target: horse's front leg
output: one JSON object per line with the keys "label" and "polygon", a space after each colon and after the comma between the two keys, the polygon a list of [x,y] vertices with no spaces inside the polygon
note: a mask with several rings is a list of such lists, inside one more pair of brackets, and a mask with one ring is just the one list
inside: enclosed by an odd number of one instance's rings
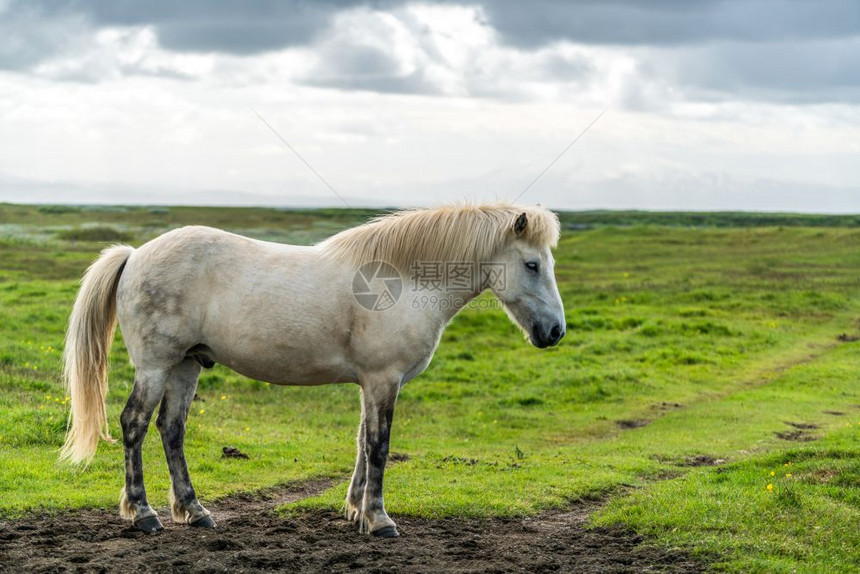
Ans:
{"label": "horse's front leg", "polygon": [[389,450],[390,431],[400,382],[399,378],[387,377],[376,377],[362,382],[364,445],[366,472],[364,491],[360,513],[360,531],[378,536],[387,537],[399,536],[395,523],[385,512],[383,500],[383,476]]}
{"label": "horse's front leg", "polygon": [[347,520],[358,522],[360,520],[362,503],[364,496],[367,474],[366,467],[365,436],[366,428],[365,423],[364,402],[362,398],[362,407],[361,420],[356,438],[357,450],[355,469],[350,484],[345,503],[345,516]]}

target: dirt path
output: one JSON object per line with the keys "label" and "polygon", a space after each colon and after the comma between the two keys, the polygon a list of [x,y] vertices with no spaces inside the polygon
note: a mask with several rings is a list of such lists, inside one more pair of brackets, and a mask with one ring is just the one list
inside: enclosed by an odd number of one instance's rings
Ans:
{"label": "dirt path", "polygon": [[617,529],[586,530],[585,521],[595,505],[578,505],[564,512],[548,513],[535,518],[479,520],[449,519],[433,520],[395,516],[402,535],[399,539],[377,539],[359,534],[356,528],[336,514],[317,512],[290,519],[277,518],[271,511],[275,506],[320,492],[331,484],[327,480],[270,490],[258,496],[238,495],[211,505],[219,528],[210,531],[172,525],[162,509],[165,530],[152,536],[136,531],[112,512],[91,510],[0,521],[0,572],[184,572],[203,573],[279,571],[304,572],[598,572],[688,572],[704,570],[704,566],[680,551],[664,551],[647,546],[640,536]]}

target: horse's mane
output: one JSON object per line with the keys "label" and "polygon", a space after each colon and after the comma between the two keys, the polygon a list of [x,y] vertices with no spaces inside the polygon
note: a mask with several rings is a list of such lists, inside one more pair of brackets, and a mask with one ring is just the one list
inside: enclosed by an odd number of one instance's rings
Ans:
{"label": "horse's mane", "polygon": [[527,207],[504,203],[492,204],[462,204],[429,209],[415,209],[399,211],[378,217],[363,225],[340,232],[319,244],[323,251],[345,261],[358,265],[372,261],[384,261],[402,270],[408,269],[415,261],[440,261],[473,262],[489,261],[497,252],[516,236],[513,227],[518,216],[525,212],[528,222],[521,238],[532,245],[556,247],[561,227],[557,215],[542,207]]}

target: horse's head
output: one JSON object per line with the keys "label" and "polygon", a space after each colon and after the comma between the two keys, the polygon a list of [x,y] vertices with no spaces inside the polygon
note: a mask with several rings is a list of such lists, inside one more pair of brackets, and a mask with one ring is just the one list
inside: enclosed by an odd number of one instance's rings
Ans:
{"label": "horse's head", "polygon": [[542,210],[534,212],[541,217],[540,221],[531,222],[527,211],[516,216],[512,222],[510,239],[494,258],[493,264],[498,266],[494,270],[492,266],[485,267],[484,279],[487,285],[501,302],[513,321],[521,327],[533,345],[543,348],[557,344],[565,334],[566,323],[563,305],[556,283],[554,272],[554,259],[551,252],[551,244],[546,241],[535,241],[540,237],[551,235],[540,229],[529,229],[534,225],[545,226],[550,225],[544,220],[551,215],[555,238],[557,238],[557,221],[553,215]]}

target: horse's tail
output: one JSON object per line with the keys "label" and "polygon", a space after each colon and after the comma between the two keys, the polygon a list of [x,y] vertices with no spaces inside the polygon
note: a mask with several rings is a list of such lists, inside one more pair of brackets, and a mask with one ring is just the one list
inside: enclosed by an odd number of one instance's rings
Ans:
{"label": "horse's tail", "polygon": [[70,317],[63,356],[64,364],[64,378],[71,400],[70,419],[64,444],[60,452],[60,458],[75,463],[92,460],[100,437],[109,442],[113,442],[108,429],[105,401],[108,387],[107,378],[109,352],[116,328],[116,292],[119,279],[127,260],[134,250],[130,246],[116,245],[103,250],[100,256],[86,271]]}

